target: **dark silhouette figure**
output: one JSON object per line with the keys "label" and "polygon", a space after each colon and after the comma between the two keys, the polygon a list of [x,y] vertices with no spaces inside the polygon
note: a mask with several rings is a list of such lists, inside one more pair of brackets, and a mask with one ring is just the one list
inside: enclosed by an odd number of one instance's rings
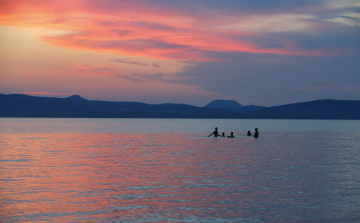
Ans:
{"label": "dark silhouette figure", "polygon": [[255,131],[253,136],[256,138],[260,137],[259,136],[259,133],[257,128],[255,128]]}
{"label": "dark silhouette figure", "polygon": [[227,137],[230,138],[234,138],[233,132],[232,131],[230,136]]}
{"label": "dark silhouette figure", "polygon": [[250,129],[247,133],[247,136],[251,136],[252,135],[250,131]]}
{"label": "dark silhouette figure", "polygon": [[218,137],[219,135],[217,130],[219,129],[216,127],[215,126],[215,131],[208,136],[209,137],[212,135],[214,135],[214,137]]}
{"label": "dark silhouette figure", "polygon": [[222,131],[222,136],[220,137],[225,137],[225,133],[223,132]]}

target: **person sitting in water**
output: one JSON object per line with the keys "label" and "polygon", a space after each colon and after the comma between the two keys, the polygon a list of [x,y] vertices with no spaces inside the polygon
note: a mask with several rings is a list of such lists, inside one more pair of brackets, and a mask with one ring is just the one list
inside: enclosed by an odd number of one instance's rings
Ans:
{"label": "person sitting in water", "polygon": [[230,136],[227,137],[230,138],[234,138],[233,132],[232,131]]}
{"label": "person sitting in water", "polygon": [[223,132],[222,131],[222,136],[220,137],[225,137],[225,133]]}
{"label": "person sitting in water", "polygon": [[253,136],[256,138],[260,137],[259,136],[259,133],[257,128],[255,128],[255,131]]}
{"label": "person sitting in water", "polygon": [[209,137],[212,135],[214,135],[214,137],[218,137],[219,135],[217,130],[219,129],[216,127],[215,126],[215,131],[208,136]]}
{"label": "person sitting in water", "polygon": [[247,133],[247,136],[251,136],[252,135],[250,131],[250,129]]}

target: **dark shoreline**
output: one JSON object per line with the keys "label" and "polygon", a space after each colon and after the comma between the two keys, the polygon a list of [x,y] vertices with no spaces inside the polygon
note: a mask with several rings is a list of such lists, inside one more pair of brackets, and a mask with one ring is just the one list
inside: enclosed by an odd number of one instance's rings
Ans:
{"label": "dark shoreline", "polygon": [[327,99],[314,101],[290,104],[265,108],[253,111],[243,111],[229,110],[229,108],[217,108],[199,107],[183,104],[161,104],[157,105],[135,102],[120,102],[92,101],[76,96],[64,98],[38,97],[18,94],[10,95],[0,94],[0,117],[7,118],[143,118],[182,119],[298,119],[321,120],[360,120],[360,101],[336,100]]}

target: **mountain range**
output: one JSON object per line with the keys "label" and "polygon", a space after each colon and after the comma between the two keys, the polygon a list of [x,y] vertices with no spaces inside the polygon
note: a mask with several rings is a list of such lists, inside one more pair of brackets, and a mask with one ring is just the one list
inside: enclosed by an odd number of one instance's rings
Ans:
{"label": "mountain range", "polygon": [[78,95],[74,95],[66,98],[38,97],[20,94],[12,94],[10,95],[0,94],[0,117],[52,117],[75,118],[226,118],[249,119],[351,119],[360,120],[360,101],[336,100],[327,99],[307,102],[289,104],[285,105],[269,107],[257,106],[254,105],[244,106],[232,100],[216,100],[203,107],[199,107],[183,104],[176,104],[168,103],[156,105],[136,102],[120,102],[98,101],[87,100]]}

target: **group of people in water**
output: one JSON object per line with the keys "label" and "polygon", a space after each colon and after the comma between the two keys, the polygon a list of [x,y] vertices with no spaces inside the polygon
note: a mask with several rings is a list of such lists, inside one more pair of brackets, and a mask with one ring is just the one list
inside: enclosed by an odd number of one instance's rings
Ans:
{"label": "group of people in water", "polygon": [[[226,137],[224,132],[223,131],[221,136],[220,134],[219,136],[218,129],[219,128],[215,127],[215,131],[212,132],[208,137],[212,136],[213,134],[215,138],[216,137]],[[258,138],[259,136],[258,128],[255,128],[255,133],[254,131],[253,137]],[[231,132],[230,136],[227,136],[227,138],[234,138],[235,136],[234,137],[233,132]],[[252,132],[251,134],[250,129],[247,133],[247,136],[252,136]]]}

